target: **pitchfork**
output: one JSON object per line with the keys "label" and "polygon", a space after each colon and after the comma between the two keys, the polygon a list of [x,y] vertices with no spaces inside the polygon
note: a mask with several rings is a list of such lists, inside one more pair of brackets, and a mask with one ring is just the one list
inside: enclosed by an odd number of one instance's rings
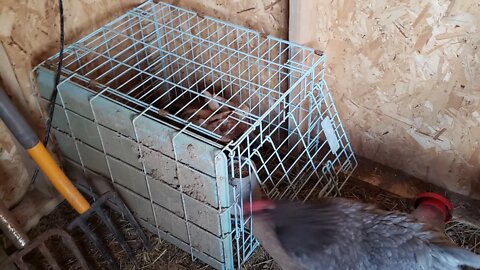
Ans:
{"label": "pitchfork", "polygon": [[27,151],[28,153],[56,189],[76,211],[80,214],[68,227],[69,231],[78,227],[96,247],[100,251],[102,255],[109,263],[112,268],[118,269],[118,265],[106,246],[103,242],[88,226],[88,219],[93,216],[98,216],[101,221],[116,238],[131,260],[135,262],[133,253],[124,236],[120,229],[116,226],[105,212],[106,205],[117,212],[128,221],[135,231],[143,244],[148,249],[152,248],[144,233],[130,211],[116,193],[112,191],[107,192],[101,196],[91,205],[73,184],[56,163],[48,151],[30,126],[11,102],[1,87],[0,89],[0,116],[11,132]]}
{"label": "pitchfork", "polygon": [[[60,239],[63,245],[62,248],[75,258],[78,267],[85,270],[89,269],[87,262],[73,239],[66,231],[59,229],[50,229],[40,235],[32,241],[29,238],[18,223],[14,216],[10,212],[1,199],[0,202],[0,228],[3,233],[12,243],[18,250],[0,263],[0,269],[29,269],[28,264],[25,259],[37,252],[41,254],[51,269],[56,270],[62,269],[59,264],[59,263],[47,245],[48,240],[56,239]],[[60,247],[56,246],[57,250]]]}

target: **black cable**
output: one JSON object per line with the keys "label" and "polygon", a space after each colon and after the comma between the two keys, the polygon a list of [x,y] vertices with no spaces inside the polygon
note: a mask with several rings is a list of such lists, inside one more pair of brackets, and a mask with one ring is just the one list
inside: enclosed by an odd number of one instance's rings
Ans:
{"label": "black cable", "polygon": [[64,39],[64,22],[63,5],[62,0],[59,0],[59,5],[60,27],[60,49],[59,53],[57,70],[56,72],[54,88],[49,100],[48,113],[48,117],[46,127],[46,132],[43,141],[46,147],[47,146],[51,132],[51,128],[55,106],[55,102],[58,92],[57,88],[60,82],[62,64],[63,64]]}
{"label": "black cable", "polygon": [[[57,88],[60,82],[62,64],[63,62],[64,40],[64,21],[63,4],[63,0],[58,0],[59,9],[60,25],[60,37],[59,44],[60,48],[59,51],[58,62],[53,90],[49,100],[49,103],[47,108],[48,114],[46,125],[46,131],[43,140],[43,144],[47,147],[50,137],[52,123],[55,106],[55,101],[57,97],[58,92]],[[38,166],[35,170],[31,180],[32,185],[35,182],[39,172]]]}

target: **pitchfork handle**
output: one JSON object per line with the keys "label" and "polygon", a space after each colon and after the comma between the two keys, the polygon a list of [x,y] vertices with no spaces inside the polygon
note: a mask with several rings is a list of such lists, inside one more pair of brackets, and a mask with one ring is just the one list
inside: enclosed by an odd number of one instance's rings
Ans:
{"label": "pitchfork handle", "polygon": [[60,168],[33,130],[12,103],[1,87],[0,88],[0,117],[11,132],[27,151],[30,156],[37,164],[41,171],[45,174],[52,184],[57,190],[69,203],[78,213],[82,214],[90,208],[90,204],[88,202],[68,178]]}

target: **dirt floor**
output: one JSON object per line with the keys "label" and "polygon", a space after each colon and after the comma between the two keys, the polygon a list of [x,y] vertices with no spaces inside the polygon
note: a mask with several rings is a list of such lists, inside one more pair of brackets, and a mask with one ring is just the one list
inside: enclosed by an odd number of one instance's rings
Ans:
{"label": "dirt floor", "polygon": [[[166,242],[159,239],[151,234],[147,235],[154,245],[153,249],[147,252],[141,249],[140,242],[132,230],[125,224],[120,224],[126,234],[130,243],[137,248],[137,265],[133,264],[118,245],[111,235],[105,236],[108,242],[120,264],[122,269],[171,269],[175,270],[198,269],[213,269],[198,261],[192,262],[191,257],[185,252]],[[360,181],[352,179],[347,183],[342,191],[342,196],[359,200],[364,202],[373,203],[384,209],[389,210],[411,211],[411,201],[403,199]],[[456,243],[475,252],[480,253],[480,229],[453,221],[448,226],[447,233]],[[38,226],[28,234],[33,238],[40,233],[52,227],[64,228],[77,215],[64,201],[56,210],[46,217],[43,218]],[[243,269],[263,269],[261,270],[279,269],[265,251],[259,248],[245,265]],[[107,265],[92,246],[83,244],[82,249],[96,269],[100,269]],[[61,254],[67,269],[75,269],[73,262],[68,256]],[[97,223],[93,222],[91,226],[100,228]],[[74,235],[77,239],[81,238],[81,235]]]}

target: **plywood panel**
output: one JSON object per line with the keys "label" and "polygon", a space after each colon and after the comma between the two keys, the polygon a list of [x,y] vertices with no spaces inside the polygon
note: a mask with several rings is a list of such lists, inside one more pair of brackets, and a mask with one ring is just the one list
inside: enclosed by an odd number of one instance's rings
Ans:
{"label": "plywood panel", "polygon": [[458,1],[406,1],[378,0],[370,1],[337,0],[333,1],[317,1],[316,41],[312,46],[327,51],[327,79],[354,147],[358,154],[375,160],[452,190],[480,197],[480,130],[480,55],[478,46],[480,39],[480,7],[476,0]]}
{"label": "plywood panel", "polygon": [[[7,57],[13,67],[11,75],[18,79],[18,83],[8,88],[7,92],[12,93],[21,109],[26,112],[38,133],[42,132],[44,118],[37,97],[37,92],[31,84],[30,75],[32,68],[51,55],[58,51],[59,26],[58,5],[57,1],[37,1],[29,0],[21,2],[10,0],[2,1],[0,32],[0,41]],[[210,1],[176,1],[176,5],[186,6],[203,14],[226,19],[231,17],[236,22],[248,27],[277,36],[285,36],[287,24],[287,1],[261,1],[257,3],[250,3],[246,1],[231,3],[227,1]],[[94,0],[84,0],[80,1],[64,0],[65,20],[65,33],[67,45],[72,42],[129,9],[143,2],[139,0],[118,1]]]}
{"label": "plywood panel", "polygon": [[166,0],[165,2],[190,10],[197,12],[199,15],[208,16],[231,22],[260,32],[282,38],[287,38],[288,28],[288,0],[266,0],[256,1],[240,0],[236,1],[220,0],[208,0],[204,1],[198,0]]}
{"label": "plywood panel", "polygon": [[[478,46],[480,42],[480,8],[476,0],[452,1],[406,1],[380,0],[368,1],[339,0],[329,1],[321,0],[316,3],[316,23],[305,27],[313,28],[314,35],[307,45],[327,52],[327,79],[348,133],[357,153],[455,191],[480,197],[480,82],[480,56]],[[0,9],[0,42],[12,69],[1,74],[16,78],[16,83],[5,85],[6,89],[40,135],[44,121],[37,97],[37,90],[33,88],[29,76],[31,68],[58,50],[58,18],[56,1],[36,0],[19,1],[5,0]],[[168,0],[167,2],[195,11],[202,15],[222,19],[278,37],[288,37],[288,0],[261,1],[187,0]],[[67,44],[73,41],[142,1],[137,0],[119,1],[96,0],[64,0]],[[12,144],[7,142],[4,147]]]}
{"label": "plywood panel", "polygon": [[26,192],[30,181],[28,172],[26,167],[23,163],[22,154],[21,155],[22,148],[20,144],[16,142],[2,121],[0,121],[0,175],[1,179],[0,184],[0,197],[5,203],[9,207],[19,202]]}
{"label": "plywood panel", "polygon": [[[1,25],[0,40],[8,55],[19,83],[23,96],[19,103],[22,108],[28,108],[34,123],[36,124],[35,128],[40,131],[42,127],[42,113],[38,104],[37,93],[30,81],[30,73],[33,67],[51,55],[58,51],[59,28],[58,1],[36,1],[30,0],[21,2],[10,0],[2,1],[2,7],[0,11],[0,18],[8,21]],[[65,34],[67,44],[75,40],[128,9],[142,2],[138,0],[118,1],[88,1],[64,0]]]}
{"label": "plywood panel", "polygon": [[[45,120],[38,97],[38,93],[31,82],[30,75],[32,68],[47,57],[57,52],[59,32],[58,1],[32,0],[22,1],[4,0],[0,8],[0,77],[5,90],[15,104],[37,132],[37,134],[42,135]],[[9,206],[18,203],[30,185],[30,178],[33,171],[33,165],[21,148],[10,135],[5,126],[1,123],[0,128],[1,139],[0,144],[0,171],[4,180],[0,186],[0,196]],[[86,1],[64,0],[66,40],[69,43],[92,30],[116,15],[141,2],[137,0],[117,1],[105,1],[93,0]],[[39,208],[29,218],[29,223],[24,226],[29,229],[37,223],[40,217],[49,212],[59,200],[53,197],[48,198],[51,187],[42,180],[37,180],[37,190],[47,191],[32,202],[31,198],[18,206],[17,209],[36,209],[31,206]]]}

